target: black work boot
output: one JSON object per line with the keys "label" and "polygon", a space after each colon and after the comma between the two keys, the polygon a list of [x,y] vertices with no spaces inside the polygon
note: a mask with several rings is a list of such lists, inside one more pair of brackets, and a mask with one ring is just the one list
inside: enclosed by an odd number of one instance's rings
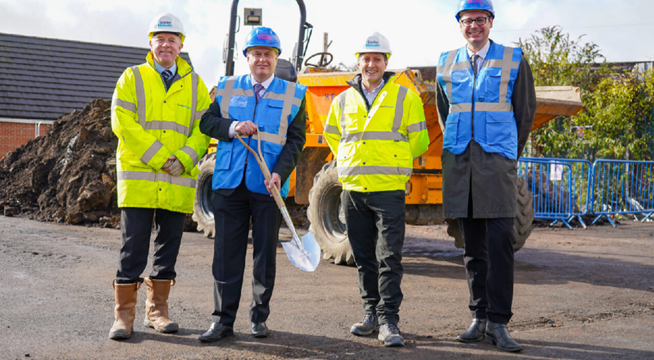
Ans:
{"label": "black work boot", "polygon": [[378,319],[376,314],[370,313],[365,313],[363,319],[359,322],[355,324],[351,327],[350,332],[355,335],[362,336],[370,335],[371,333],[379,328]]}
{"label": "black work boot", "polygon": [[523,349],[522,346],[515,341],[508,332],[507,325],[495,323],[488,321],[485,332],[486,341],[492,344],[497,346],[497,348],[504,351],[513,352],[521,351]]}
{"label": "black work boot", "polygon": [[479,342],[484,338],[484,333],[486,329],[487,319],[474,318],[468,330],[461,334],[457,336],[457,340],[464,343]]}

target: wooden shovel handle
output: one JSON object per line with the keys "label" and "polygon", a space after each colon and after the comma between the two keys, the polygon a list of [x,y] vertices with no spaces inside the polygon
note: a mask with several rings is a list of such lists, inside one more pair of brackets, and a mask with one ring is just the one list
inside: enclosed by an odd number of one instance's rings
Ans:
{"label": "wooden shovel handle", "polygon": [[[272,179],[271,174],[267,165],[261,154],[261,144],[258,131],[256,133],[258,145],[259,155],[247,144],[243,140],[238,132],[235,133],[235,135],[242,144],[252,153],[256,160],[265,178],[270,185]],[[274,185],[272,194],[279,209],[285,208],[285,204],[279,192],[279,189]]]}

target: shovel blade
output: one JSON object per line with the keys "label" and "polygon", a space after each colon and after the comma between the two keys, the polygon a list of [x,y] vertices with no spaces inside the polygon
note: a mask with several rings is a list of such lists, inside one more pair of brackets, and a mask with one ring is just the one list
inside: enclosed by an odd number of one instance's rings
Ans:
{"label": "shovel blade", "polygon": [[312,272],[316,270],[319,264],[321,255],[321,249],[312,233],[310,231],[300,239],[296,238],[301,244],[301,248],[296,241],[283,242],[282,245],[289,260],[294,266],[301,270],[308,272]]}

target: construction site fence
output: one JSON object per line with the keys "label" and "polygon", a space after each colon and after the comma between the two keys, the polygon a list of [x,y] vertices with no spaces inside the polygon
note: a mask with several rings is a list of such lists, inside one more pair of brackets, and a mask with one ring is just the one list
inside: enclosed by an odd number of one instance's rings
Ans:
{"label": "construction site fence", "polygon": [[614,226],[613,215],[630,215],[642,221],[648,220],[654,212],[654,161],[597,160],[591,164],[588,160],[552,158],[532,158],[524,157],[518,163],[518,176],[525,179],[528,188],[533,194],[533,204],[536,219],[552,220],[551,226],[560,221],[570,229],[570,221],[575,217],[584,228],[586,228],[582,216],[589,215],[594,217],[592,225],[604,216]]}
{"label": "construction site fence", "polygon": [[525,179],[529,191],[533,194],[534,218],[539,219],[552,220],[551,226],[560,221],[568,228],[572,228],[569,222],[576,217],[582,226],[587,227],[581,216],[588,215],[589,209],[588,205],[593,200],[590,186],[592,169],[591,163],[586,160],[547,158],[534,158],[522,157],[518,163],[518,176]]}
{"label": "construction site fence", "polygon": [[600,160],[596,160],[593,164],[591,185],[592,191],[591,212],[597,216],[593,221],[594,223],[604,216],[614,227],[615,225],[610,215],[625,214],[630,214],[638,218],[637,214],[642,216],[641,221],[646,221],[654,212],[654,161]]}

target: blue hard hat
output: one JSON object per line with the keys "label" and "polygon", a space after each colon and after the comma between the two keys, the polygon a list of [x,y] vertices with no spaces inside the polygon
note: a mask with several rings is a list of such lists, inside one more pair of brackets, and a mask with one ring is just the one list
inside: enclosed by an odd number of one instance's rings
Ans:
{"label": "blue hard hat", "polygon": [[254,47],[269,47],[277,50],[278,55],[281,55],[281,44],[279,38],[275,32],[271,29],[267,27],[257,27],[252,30],[247,36],[243,52],[244,56],[247,56],[247,49]]}
{"label": "blue hard hat", "polygon": [[466,11],[475,10],[484,11],[489,13],[494,20],[495,15],[492,0],[461,0],[459,4],[459,10],[456,15],[457,22],[460,21],[460,14]]}

